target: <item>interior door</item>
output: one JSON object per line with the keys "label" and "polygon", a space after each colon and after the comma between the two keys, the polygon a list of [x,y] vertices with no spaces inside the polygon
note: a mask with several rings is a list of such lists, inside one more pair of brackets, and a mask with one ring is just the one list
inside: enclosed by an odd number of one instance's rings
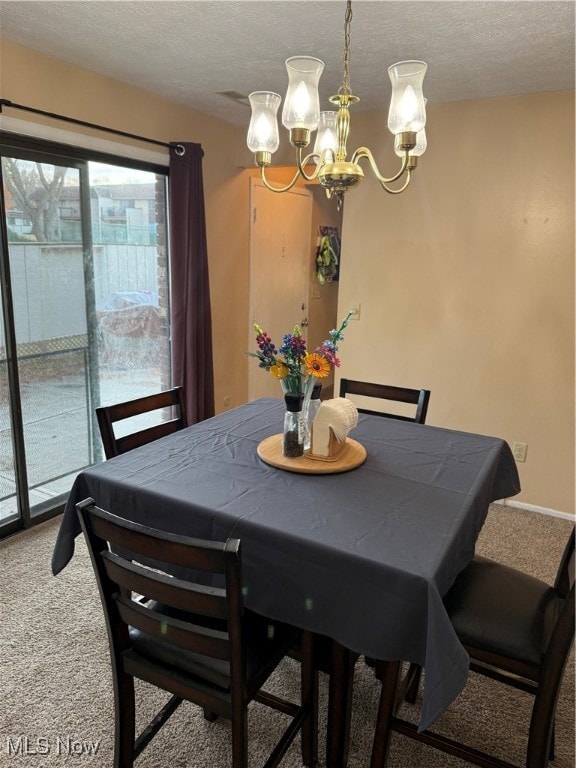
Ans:
{"label": "interior door", "polygon": [[[251,327],[255,322],[268,333],[277,347],[282,343],[283,335],[292,331],[296,324],[302,324],[305,338],[308,319],[308,305],[312,232],[312,195],[307,189],[294,189],[287,193],[277,194],[267,190],[259,179],[251,179],[250,276],[250,311]],[[249,401],[264,396],[281,397],[280,384],[258,366],[258,360],[250,357],[248,387]],[[250,328],[249,351],[256,351],[255,336]]]}

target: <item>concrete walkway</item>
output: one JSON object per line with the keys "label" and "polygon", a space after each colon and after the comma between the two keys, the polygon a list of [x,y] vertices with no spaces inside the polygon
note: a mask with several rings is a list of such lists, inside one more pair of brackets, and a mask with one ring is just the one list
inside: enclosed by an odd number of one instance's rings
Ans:
{"label": "concrete walkway", "polygon": [[[84,467],[94,462],[94,454],[100,450],[99,434],[95,434],[95,446],[89,421],[86,379],[83,374],[69,374],[21,385],[21,392],[29,491],[32,515],[41,513],[49,504],[65,498],[77,473]],[[100,371],[100,402],[104,404],[122,401],[161,390],[161,376],[159,367],[131,369],[102,367]],[[7,402],[0,405],[0,525],[18,516],[11,430]]]}

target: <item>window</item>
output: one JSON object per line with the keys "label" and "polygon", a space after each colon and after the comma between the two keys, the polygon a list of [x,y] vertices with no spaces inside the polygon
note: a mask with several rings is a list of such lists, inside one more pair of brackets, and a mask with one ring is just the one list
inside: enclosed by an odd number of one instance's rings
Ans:
{"label": "window", "polygon": [[85,150],[74,156],[69,147],[19,139],[0,133],[3,202],[2,209],[2,314],[0,318],[0,535],[37,521],[59,510],[79,469],[104,459],[93,408],[170,387],[168,262],[166,236],[166,170],[111,158],[90,158]]}

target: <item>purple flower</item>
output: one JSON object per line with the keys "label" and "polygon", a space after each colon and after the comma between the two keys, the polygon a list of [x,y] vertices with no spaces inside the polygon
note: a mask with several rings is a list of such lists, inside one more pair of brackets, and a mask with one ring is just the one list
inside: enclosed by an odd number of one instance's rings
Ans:
{"label": "purple flower", "polygon": [[340,360],[335,356],[336,349],[335,345],[330,342],[324,342],[320,347],[320,352],[328,361],[333,367],[340,367]]}
{"label": "purple flower", "polygon": [[306,345],[305,341],[302,337],[295,334],[286,334],[283,339],[283,343],[278,350],[280,354],[296,359],[302,358],[306,352]]}

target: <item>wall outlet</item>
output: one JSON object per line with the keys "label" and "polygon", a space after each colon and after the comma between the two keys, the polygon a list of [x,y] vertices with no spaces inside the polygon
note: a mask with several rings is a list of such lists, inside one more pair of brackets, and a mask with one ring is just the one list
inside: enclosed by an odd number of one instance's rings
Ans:
{"label": "wall outlet", "polygon": [[360,319],[361,313],[361,305],[362,304],[358,303],[351,307],[354,313],[351,317],[350,319],[353,320],[357,321]]}
{"label": "wall outlet", "polygon": [[231,399],[230,396],[225,396],[223,400],[223,403],[224,407],[229,407],[231,403]]}
{"label": "wall outlet", "polygon": [[513,447],[513,453],[514,459],[518,462],[525,462],[527,453],[528,444],[520,442],[514,442]]}

